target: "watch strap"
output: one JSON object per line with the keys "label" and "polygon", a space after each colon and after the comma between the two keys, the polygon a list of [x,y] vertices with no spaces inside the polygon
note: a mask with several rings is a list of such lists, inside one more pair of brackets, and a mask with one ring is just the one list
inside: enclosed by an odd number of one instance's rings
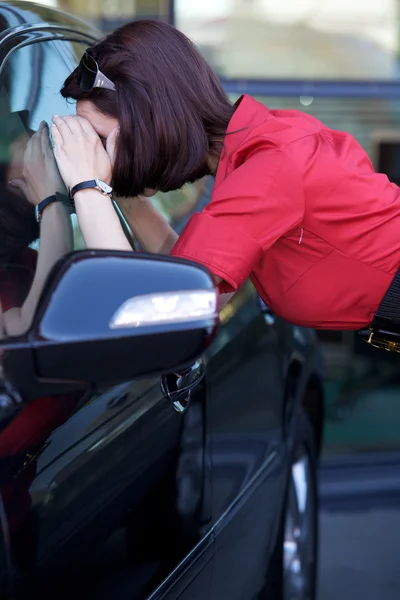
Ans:
{"label": "watch strap", "polygon": [[62,202],[69,210],[70,214],[74,214],[76,212],[74,200],[68,195],[61,192],[56,192],[55,195],[56,196],[58,201]]}
{"label": "watch strap", "polygon": [[37,205],[36,204],[35,210],[35,214],[37,222],[40,222],[43,212],[47,206],[55,202],[59,201],[55,193],[54,195],[48,196]]}
{"label": "watch strap", "polygon": [[95,189],[97,188],[97,184],[96,180],[89,180],[76,184],[70,191],[70,197],[73,198],[76,193],[84,189]]}
{"label": "watch strap", "polygon": [[86,189],[95,189],[104,195],[112,197],[112,188],[107,184],[101,180],[97,179],[93,179],[95,180],[90,180],[78,183],[70,191],[70,197],[73,198],[75,194],[79,191]]}
{"label": "watch strap", "polygon": [[38,204],[35,208],[35,214],[37,222],[40,223],[43,213],[46,207],[51,204],[56,202],[60,202],[69,208],[70,213],[75,212],[75,208],[74,203],[70,200],[68,196],[60,192],[56,192],[56,193],[52,195],[47,197]]}

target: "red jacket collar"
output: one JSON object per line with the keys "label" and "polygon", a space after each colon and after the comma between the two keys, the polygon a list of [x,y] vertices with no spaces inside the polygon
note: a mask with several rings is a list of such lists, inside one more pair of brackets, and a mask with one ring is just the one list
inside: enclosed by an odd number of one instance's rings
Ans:
{"label": "red jacket collar", "polygon": [[238,148],[252,132],[252,131],[268,118],[269,112],[265,106],[250,96],[246,95],[242,95],[234,104],[236,109],[228,125],[224,141],[224,147],[221,154],[216,174],[216,185],[225,177],[227,168],[234,157],[235,153]]}

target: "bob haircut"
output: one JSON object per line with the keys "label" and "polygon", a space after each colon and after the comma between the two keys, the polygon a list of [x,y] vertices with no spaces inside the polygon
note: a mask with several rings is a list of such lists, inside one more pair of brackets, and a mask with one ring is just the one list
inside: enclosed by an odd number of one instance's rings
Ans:
{"label": "bob haircut", "polygon": [[91,47],[89,52],[96,60],[100,69],[116,86],[116,91],[96,88],[87,93],[79,88],[76,69],[66,80],[61,92],[63,97],[78,101],[89,100],[99,112],[118,119],[120,128],[113,171],[113,185],[116,195],[123,197],[131,197],[143,193],[146,187],[166,192],[177,189],[208,174],[207,155],[219,157],[229,122],[235,109],[227,98],[216,75],[190,40],[174,27],[159,21],[141,20],[124,25]]}

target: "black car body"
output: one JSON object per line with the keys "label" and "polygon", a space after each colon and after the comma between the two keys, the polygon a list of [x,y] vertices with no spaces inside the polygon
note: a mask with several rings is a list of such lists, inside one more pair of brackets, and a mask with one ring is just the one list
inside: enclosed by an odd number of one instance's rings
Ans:
{"label": "black car body", "polygon": [[[273,315],[258,297],[249,281],[222,311],[217,331],[215,318],[173,324],[157,323],[111,335],[108,325],[113,310],[131,297],[195,290],[212,290],[212,279],[205,270],[182,261],[131,253],[82,251],[77,234],[75,252],[60,260],[50,274],[29,331],[19,336],[0,335],[0,595],[5,598],[100,598],[220,600],[314,598],[317,526],[316,468],[321,439],[323,398],[321,357],[314,331],[292,326]],[[28,3],[6,2],[0,4],[0,104],[2,165],[0,199],[7,193],[7,162],[16,126],[26,131],[36,130],[41,120],[75,110],[57,94],[64,79],[77,64],[83,52],[99,35],[89,26],[62,13]],[[3,263],[0,269],[0,299],[6,312],[5,276],[14,265]]]}

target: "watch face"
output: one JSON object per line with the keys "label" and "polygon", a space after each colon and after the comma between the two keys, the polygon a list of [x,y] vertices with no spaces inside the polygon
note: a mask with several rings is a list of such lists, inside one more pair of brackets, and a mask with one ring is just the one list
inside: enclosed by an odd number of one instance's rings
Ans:
{"label": "watch face", "polygon": [[111,188],[108,184],[101,180],[97,179],[96,180],[96,184],[100,191],[105,194],[109,195],[112,194],[112,186]]}

